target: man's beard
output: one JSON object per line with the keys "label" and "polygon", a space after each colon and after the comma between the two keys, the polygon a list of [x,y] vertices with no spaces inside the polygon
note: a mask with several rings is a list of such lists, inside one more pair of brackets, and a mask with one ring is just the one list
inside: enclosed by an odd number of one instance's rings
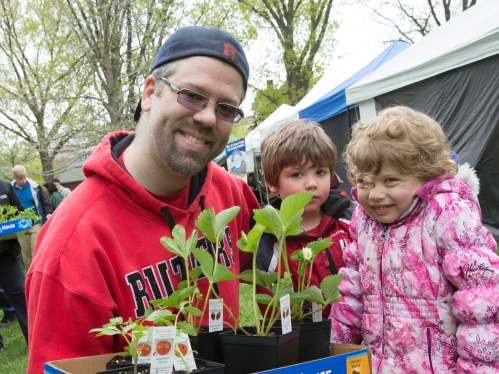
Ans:
{"label": "man's beard", "polygon": [[196,124],[191,121],[183,121],[175,125],[170,134],[171,138],[166,142],[160,143],[160,139],[165,137],[163,126],[153,126],[150,130],[150,140],[155,144],[154,151],[159,158],[174,172],[189,178],[197,174],[215,157],[222,152],[223,148],[220,150],[212,150],[202,153],[197,152],[184,148],[175,142],[174,135],[177,130],[192,129],[197,133],[211,140],[211,145],[215,142],[216,136],[212,130]]}

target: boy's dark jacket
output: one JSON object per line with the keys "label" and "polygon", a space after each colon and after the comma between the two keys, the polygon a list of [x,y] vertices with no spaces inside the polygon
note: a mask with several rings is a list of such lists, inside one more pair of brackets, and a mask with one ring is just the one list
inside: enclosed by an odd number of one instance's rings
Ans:
{"label": "boy's dark jacket", "polygon": [[[345,266],[343,259],[343,250],[351,241],[349,234],[349,228],[351,216],[353,209],[349,208],[350,202],[348,198],[341,194],[341,190],[330,190],[328,198],[321,207],[323,215],[320,225],[314,229],[296,236],[288,237],[286,243],[286,250],[293,282],[295,289],[297,284],[297,271],[299,262],[294,260],[290,260],[291,254],[297,250],[306,247],[308,243],[328,237],[330,237],[332,242],[331,246],[317,255],[314,261],[311,284],[320,287],[320,283],[326,276],[337,273],[338,269]],[[277,262],[278,244],[275,237],[270,234],[264,234],[260,241],[257,255],[256,266],[259,270],[270,272],[274,272],[276,268]],[[272,200],[271,205],[278,209],[280,209],[281,199]],[[330,306],[323,310],[323,316],[329,317]]]}

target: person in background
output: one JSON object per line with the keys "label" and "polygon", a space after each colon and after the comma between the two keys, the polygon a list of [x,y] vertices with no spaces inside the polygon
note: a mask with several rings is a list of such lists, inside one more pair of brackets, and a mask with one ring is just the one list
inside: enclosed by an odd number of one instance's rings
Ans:
{"label": "person in background", "polygon": [[[327,237],[331,238],[332,244],[316,256],[313,263],[311,285],[319,287],[322,280],[327,276],[337,273],[345,264],[342,258],[344,248],[351,242],[348,232],[351,213],[348,197],[342,195],[339,190],[329,190],[337,158],[337,149],[320,125],[314,122],[300,119],[287,122],[268,135],[261,144],[262,165],[267,184],[270,191],[280,196],[270,203],[276,208],[280,208],[281,200],[294,193],[308,191],[313,193],[313,198],[304,209],[303,217],[300,227],[303,231],[300,235],[291,236],[286,239],[286,250],[294,287],[297,288],[299,262],[290,259],[293,252],[306,247],[308,243]],[[257,269],[268,272],[275,272],[278,261],[274,246],[276,239],[272,234],[264,234],[260,240],[257,256]],[[329,317],[330,306],[323,310],[324,317]]]}
{"label": "person in background", "polygon": [[40,185],[35,181],[27,177],[27,172],[24,166],[17,165],[12,168],[11,172],[14,178],[12,182],[13,187],[25,209],[34,207],[35,213],[42,217],[42,221],[34,222],[32,229],[24,237],[18,238],[21,246],[25,269],[29,268],[31,264],[38,235],[43,225],[53,212],[52,204]]}
{"label": "person in background", "polygon": [[[171,295],[182,280],[181,265],[182,259],[166,250],[160,242],[160,237],[169,236],[177,223],[185,226],[187,238],[195,228],[195,222],[203,210],[213,208],[216,213],[235,206],[240,207],[240,213],[226,226],[219,248],[219,260],[235,274],[250,266],[252,256],[239,251],[236,243],[243,231],[249,231],[252,210],[258,208],[258,202],[250,188],[243,180],[232,175],[211,161],[224,150],[233,127],[244,115],[239,106],[244,98],[248,84],[249,67],[242,46],[231,34],[216,27],[189,26],[179,29],[167,39],[159,50],[145,83],[135,117],[139,123],[135,132],[118,131],[107,135],[85,163],[83,169],[86,178],[59,207],[57,212],[42,229],[35,253],[35,260],[27,274],[30,344],[28,374],[39,374],[46,361],[124,351],[125,341],[107,337],[96,337],[88,332],[107,323],[116,316],[135,319],[144,316],[150,301]],[[239,280],[230,280],[218,283],[219,294],[235,315],[239,316]],[[199,231],[197,246],[213,253],[213,247]],[[199,291],[207,297],[207,279],[199,281]],[[224,313],[225,322],[233,322],[229,315]],[[57,332],[53,331],[57,320]]]}
{"label": "person in background", "polygon": [[[393,107],[381,111],[372,122],[359,122],[353,127],[352,138],[345,151],[348,178],[354,186],[352,193],[359,203],[352,216],[350,231],[353,241],[346,249],[344,255],[346,266],[339,271],[344,277],[339,287],[343,298],[331,308],[331,342],[369,345],[372,350],[372,368],[378,373],[499,373],[498,343],[499,338],[498,301],[499,258],[496,254],[496,241],[482,223],[480,206],[475,192],[468,181],[456,177],[457,163],[450,158],[450,145],[440,125],[428,116],[407,107]],[[477,179],[472,172],[469,177]]]}
{"label": "person in background", "polygon": [[[21,263],[21,248],[18,239],[9,239],[0,241],[0,285],[9,299],[3,298],[3,301],[9,301],[14,310],[26,341],[28,344],[28,330],[27,311],[25,295],[25,278],[22,264]],[[10,183],[0,179],[0,205],[10,205],[15,207],[22,212],[24,208]],[[4,347],[4,343],[0,333],[0,352]]]}
{"label": "person in background", "polygon": [[55,178],[50,182],[54,183],[57,188],[58,192],[62,195],[63,198],[67,197],[71,192],[72,191],[68,188],[62,186],[59,179],[57,178]]}
{"label": "person in background", "polygon": [[0,322],[0,328],[7,328],[11,326],[17,319],[16,315],[15,310],[2,287],[0,285],[0,309],[3,310],[3,316]]}
{"label": "person in background", "polygon": [[54,210],[58,207],[63,200],[63,196],[59,192],[54,182],[47,182],[42,185],[46,188],[49,194],[51,203],[53,207]]}

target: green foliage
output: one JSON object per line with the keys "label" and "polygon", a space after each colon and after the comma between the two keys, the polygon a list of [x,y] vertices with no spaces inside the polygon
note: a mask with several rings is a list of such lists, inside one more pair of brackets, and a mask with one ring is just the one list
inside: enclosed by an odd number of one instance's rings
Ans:
{"label": "green foliage", "polygon": [[[339,24],[331,20],[331,13],[333,0],[308,1],[298,2],[290,0],[280,1],[237,0],[244,18],[254,24],[258,25],[258,30],[261,34],[260,42],[258,51],[260,56],[264,55],[258,68],[252,67],[257,77],[256,81],[266,82],[268,76],[279,77],[279,71],[271,69],[277,66],[280,71],[283,67],[286,74],[274,81],[275,87],[260,88],[260,96],[255,104],[254,111],[259,116],[258,121],[263,120],[270,111],[272,107],[276,108],[281,104],[296,105],[312,87],[322,73],[324,66],[328,63],[335,44],[334,33]],[[278,63],[268,64],[270,60]]]}
{"label": "green foliage", "polygon": [[[211,293],[220,300],[231,315],[232,313],[215,292],[213,286],[216,282],[238,279],[227,267],[217,262],[219,245],[223,238],[226,225],[235,218],[240,211],[240,207],[232,207],[215,214],[213,207],[201,212],[195,223],[197,227],[214,246],[215,250],[215,256],[196,247],[198,235],[197,230],[193,230],[190,237],[186,239],[185,228],[181,225],[176,225],[172,232],[172,238],[163,237],[159,240],[167,250],[184,259],[185,271],[188,276],[185,282],[181,282],[178,290],[166,299],[161,299],[151,302],[154,306],[169,307],[175,307],[186,299],[181,290],[188,290],[188,308],[180,309],[186,320],[193,327],[194,331],[199,332],[203,319],[208,307],[209,297]],[[197,281],[201,273],[205,276],[209,284],[205,300],[197,288]],[[199,266],[193,269],[189,267],[191,254],[198,261]],[[194,307],[198,312],[192,313]],[[177,293],[176,299],[172,298]]]}
{"label": "green foliage", "polygon": [[266,89],[259,89],[255,86],[252,87],[257,91],[252,105],[252,110],[256,117],[254,121],[258,126],[261,123],[283,104],[289,103],[288,90],[288,86],[286,82],[278,88],[268,82]]}
{"label": "green foliage", "polygon": [[[330,246],[331,242],[329,238],[312,243],[311,248],[301,251],[296,251],[292,254],[291,259],[300,261],[299,276],[299,287],[294,291],[286,251],[286,237],[296,235],[302,232],[300,226],[304,209],[314,195],[310,192],[301,192],[286,197],[282,202],[280,211],[269,205],[254,211],[254,218],[257,222],[246,236],[243,232],[237,244],[242,251],[253,253],[253,269],[240,273],[240,279],[252,284],[253,296],[253,317],[257,335],[267,335],[278,316],[278,311],[281,297],[290,294],[290,300],[293,307],[293,318],[299,320],[307,316],[302,313],[303,301],[308,300],[320,304],[324,308],[332,302],[337,301],[339,294],[337,288],[342,276],[335,276],[327,277],[321,284],[321,289],[310,285],[311,274],[308,277],[308,283],[305,282],[305,272],[308,264],[311,273],[311,265],[316,255],[322,250]],[[279,247],[277,271],[273,273],[267,273],[256,269],[256,258],[259,241],[264,232],[273,234],[277,239]],[[262,304],[267,306],[261,319],[258,311],[258,304]],[[267,290],[266,294],[257,294],[257,286]],[[285,274],[280,278],[281,273]]]}
{"label": "green foliage", "polygon": [[136,320],[129,319],[125,322],[122,317],[111,318],[110,321],[101,328],[96,328],[89,331],[91,333],[97,333],[96,337],[103,336],[121,335],[126,340],[127,344],[125,347],[126,355],[132,356],[134,363],[134,373],[137,373],[138,358],[144,345],[139,344],[139,340],[147,334],[150,340],[152,337],[152,327],[150,326],[143,325],[146,319],[144,318],[140,318]]}
{"label": "green foliage", "polygon": [[33,222],[40,221],[43,218],[36,214],[34,206],[23,211],[19,211],[16,207],[8,205],[0,205],[0,223],[12,220],[24,218],[32,220]]}

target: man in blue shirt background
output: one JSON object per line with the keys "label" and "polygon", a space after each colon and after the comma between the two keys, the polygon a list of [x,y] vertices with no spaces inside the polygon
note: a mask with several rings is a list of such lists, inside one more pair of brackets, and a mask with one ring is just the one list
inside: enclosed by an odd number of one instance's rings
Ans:
{"label": "man in blue shirt background", "polygon": [[25,209],[29,209],[31,207],[35,207],[35,212],[42,217],[42,221],[35,222],[29,233],[23,237],[19,239],[21,246],[25,269],[28,269],[31,263],[38,234],[41,229],[43,223],[50,217],[53,212],[53,208],[49,199],[39,184],[35,181],[27,177],[27,172],[23,165],[16,165],[11,171],[14,178],[12,184],[16,193]]}

